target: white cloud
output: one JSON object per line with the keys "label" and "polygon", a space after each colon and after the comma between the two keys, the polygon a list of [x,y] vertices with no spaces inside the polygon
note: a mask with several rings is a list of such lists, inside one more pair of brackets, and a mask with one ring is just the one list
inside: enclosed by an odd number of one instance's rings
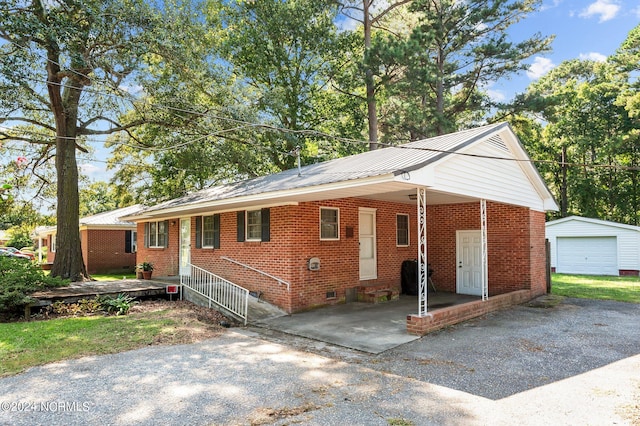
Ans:
{"label": "white cloud", "polygon": [[617,15],[621,8],[617,1],[613,0],[598,0],[586,7],[580,14],[581,17],[590,18],[590,17],[599,16],[599,22],[604,22],[613,19]]}
{"label": "white cloud", "polygon": [[561,4],[563,0],[554,0],[550,2],[548,2],[540,6],[540,11],[545,11],[549,9],[557,7]]}
{"label": "white cloud", "polygon": [[79,169],[80,169],[82,173],[89,175],[101,172],[103,171],[102,169],[92,164],[89,163],[79,164]]}
{"label": "white cloud", "polygon": [[556,66],[550,59],[542,57],[535,57],[533,63],[527,71],[526,74],[530,79],[535,80],[546,74],[548,72]]}
{"label": "white cloud", "polygon": [[503,90],[492,88],[496,84],[493,82],[489,82],[479,88],[484,91],[485,91],[491,100],[495,102],[501,102],[505,101],[507,97]]}
{"label": "white cloud", "polygon": [[607,56],[597,52],[589,52],[587,53],[582,53],[579,55],[579,59],[584,60],[589,60],[599,62],[604,62],[607,60]]}
{"label": "white cloud", "polygon": [[502,102],[506,100],[506,96],[504,92],[500,90],[488,89],[487,88],[487,93],[492,101],[497,102]]}

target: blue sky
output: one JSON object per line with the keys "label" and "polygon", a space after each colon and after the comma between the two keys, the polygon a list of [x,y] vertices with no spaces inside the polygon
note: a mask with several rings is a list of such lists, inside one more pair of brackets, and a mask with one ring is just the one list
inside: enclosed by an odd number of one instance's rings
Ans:
{"label": "blue sky", "polygon": [[510,34],[513,41],[519,41],[537,32],[543,35],[556,35],[552,45],[552,52],[534,56],[530,62],[531,66],[530,71],[507,81],[499,82],[489,88],[494,98],[506,101],[511,100],[515,92],[524,92],[528,85],[565,60],[582,59],[604,60],[614,52],[626,38],[629,32],[640,23],[640,0],[544,0],[541,10],[531,15],[511,28]]}
{"label": "blue sky", "polygon": [[[499,81],[488,88],[493,98],[502,101],[510,101],[516,93],[524,92],[528,85],[565,60],[576,59],[585,59],[604,60],[615,51],[626,38],[629,32],[640,23],[640,0],[544,0],[540,10],[512,27],[509,32],[513,42],[522,40],[537,32],[543,35],[556,35],[552,47],[552,52],[534,56],[529,62],[531,66],[529,71],[506,81]],[[108,180],[112,172],[106,172],[106,164],[102,162],[81,162],[82,171],[93,180]],[[108,156],[104,149],[97,149],[96,157],[104,159]]]}

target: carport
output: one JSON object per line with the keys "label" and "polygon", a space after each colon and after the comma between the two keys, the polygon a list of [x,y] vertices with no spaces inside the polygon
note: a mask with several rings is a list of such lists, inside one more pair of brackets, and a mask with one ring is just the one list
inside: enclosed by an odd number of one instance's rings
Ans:
{"label": "carport", "polygon": [[[373,354],[377,354],[417,339],[420,337],[406,332],[407,312],[415,312],[417,300],[416,296],[401,295],[399,300],[379,304],[361,303],[352,303],[335,305],[305,312],[273,317],[267,315],[263,318],[250,317],[250,322],[258,326],[312,339]],[[443,292],[429,293],[429,303],[428,307],[430,312],[444,311],[458,305],[481,300],[479,297]]]}

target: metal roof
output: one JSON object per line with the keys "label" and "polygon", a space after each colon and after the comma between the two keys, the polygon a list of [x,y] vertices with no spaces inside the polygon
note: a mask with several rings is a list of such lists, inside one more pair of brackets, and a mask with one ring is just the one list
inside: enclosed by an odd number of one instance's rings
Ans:
{"label": "metal roof", "polygon": [[396,175],[418,169],[447,156],[509,125],[505,123],[498,123],[409,143],[399,146],[389,147],[302,167],[299,174],[298,168],[234,183],[212,187],[144,209],[137,213],[144,214],[184,206],[195,205],[206,202],[316,186],[387,175]]}
{"label": "metal roof", "polygon": [[135,226],[135,222],[121,221],[119,217],[122,217],[134,214],[142,210],[144,206],[139,204],[135,205],[100,213],[82,218],[80,220],[80,226],[85,225],[119,225],[126,226],[124,225]]}
{"label": "metal roof", "polygon": [[[86,226],[123,227],[134,227],[137,225],[133,222],[119,220],[120,218],[125,216],[134,215],[142,210],[144,206],[140,204],[126,207],[97,214],[81,218],[79,222],[79,227]],[[36,236],[46,235],[57,231],[57,227],[55,225],[51,226],[40,226],[36,227],[33,234]]]}

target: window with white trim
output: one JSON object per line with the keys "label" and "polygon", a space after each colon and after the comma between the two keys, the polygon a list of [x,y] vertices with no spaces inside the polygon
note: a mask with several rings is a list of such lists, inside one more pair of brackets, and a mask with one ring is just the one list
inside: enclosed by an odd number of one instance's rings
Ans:
{"label": "window with white trim", "polygon": [[137,231],[132,231],[131,236],[131,253],[136,253],[137,251]]}
{"label": "window with white trim", "polygon": [[401,247],[405,247],[409,246],[409,215],[405,214],[397,214],[396,219],[396,225],[397,233],[396,231],[397,238],[396,242],[397,246]]}
{"label": "window with white trim", "polygon": [[145,224],[145,246],[149,248],[163,248],[167,247],[168,233],[168,221],[158,221],[156,222],[149,222]]}
{"label": "window with white trim", "polygon": [[52,252],[56,252],[56,235],[51,235],[51,244],[50,251]]}
{"label": "window with white trim", "polygon": [[320,240],[339,240],[339,208],[330,208],[320,207]]}
{"label": "window with white trim", "polygon": [[262,241],[262,229],[261,210],[247,210],[246,213],[246,241]]}

